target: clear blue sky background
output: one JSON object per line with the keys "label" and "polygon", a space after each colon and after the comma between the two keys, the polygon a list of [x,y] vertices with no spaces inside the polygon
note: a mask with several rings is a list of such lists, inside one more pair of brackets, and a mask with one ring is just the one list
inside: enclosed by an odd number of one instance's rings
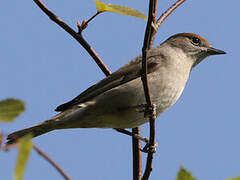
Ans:
{"label": "clear blue sky background", "polygon": [[[239,129],[240,125],[239,110],[239,94],[240,90],[239,79],[239,28],[239,1],[198,0],[188,1],[174,12],[164,23],[159,31],[155,43],[155,47],[168,37],[178,32],[191,32],[200,34],[206,38],[217,48],[224,50],[229,54],[222,56],[213,56],[208,58],[193,70],[189,81],[183,94],[179,100],[173,107],[158,118],[156,124],[156,136],[158,144],[157,152],[154,157],[152,179],[158,179],[173,180],[181,164],[189,170],[200,180],[222,180],[240,175],[239,163],[240,159]],[[31,1],[15,1],[1,1],[0,22],[1,31],[0,36],[0,75],[1,87],[0,100],[11,96],[26,101],[26,111],[13,123],[1,123],[0,128],[6,134],[38,123],[56,114],[53,109],[60,104],[70,100],[91,85],[105,77],[85,50],[69,35],[54,23]],[[83,179],[117,180],[132,179],[132,152],[131,138],[109,129],[76,129],[55,131],[34,139],[34,143],[54,159],[74,180]],[[146,22],[139,19],[111,13],[104,13],[95,19],[84,32],[84,36],[113,72],[133,58],[141,53],[142,45]],[[70,1],[58,0],[45,0],[46,5],[68,24],[76,29],[77,20],[87,19],[97,11],[93,0],[74,0]],[[25,180],[39,180],[46,179],[53,180],[62,178],[50,165],[33,151],[26,170]],[[12,150],[8,152],[0,152],[0,180],[12,180],[17,150]],[[148,2],[141,0],[104,1],[104,2],[125,5],[147,13]],[[159,0],[159,15],[174,2],[169,0]],[[142,127],[143,136],[148,136],[148,123]]]}

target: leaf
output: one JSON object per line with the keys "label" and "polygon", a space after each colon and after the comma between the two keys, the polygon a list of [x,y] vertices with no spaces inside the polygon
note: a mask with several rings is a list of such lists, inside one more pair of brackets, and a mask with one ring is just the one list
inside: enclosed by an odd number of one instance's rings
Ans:
{"label": "leaf", "polygon": [[125,6],[110,4],[106,4],[103,2],[98,0],[94,0],[97,6],[98,13],[99,12],[111,12],[120,14],[124,15],[131,16],[142,19],[146,21],[147,21],[147,16],[142,13],[141,12],[131,8]]}
{"label": "leaf", "polygon": [[24,112],[25,108],[24,106],[24,102],[21,101],[17,99],[16,99],[9,98],[2,101],[0,101],[0,121],[5,122],[10,122],[12,121],[23,112]]}
{"label": "leaf", "polygon": [[18,155],[15,169],[14,178],[17,180],[22,180],[23,178],[24,173],[27,162],[29,158],[32,147],[32,136],[33,135],[29,134],[23,137],[24,138],[19,139],[18,148]]}
{"label": "leaf", "polygon": [[195,180],[197,179],[193,177],[190,172],[189,172],[185,169],[182,167],[181,167],[178,173],[177,178],[176,180]]}
{"label": "leaf", "polygon": [[235,178],[228,178],[225,180],[240,180],[240,176],[239,176]]}

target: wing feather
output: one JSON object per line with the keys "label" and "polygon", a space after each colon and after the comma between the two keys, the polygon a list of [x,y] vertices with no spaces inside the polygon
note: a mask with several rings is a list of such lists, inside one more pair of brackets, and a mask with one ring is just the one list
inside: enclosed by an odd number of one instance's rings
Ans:
{"label": "wing feather", "polygon": [[[141,76],[142,72],[141,64],[140,62],[142,58],[143,57],[139,56],[138,57],[131,61],[127,64],[118,70],[89,88],[72,100],[66,103],[59,106],[54,110],[57,111],[63,111],[68,109],[77,104],[85,102],[101,94],[102,93],[107,91],[122,84],[126,83],[137,78]],[[148,59],[148,73],[154,72],[159,64],[161,64],[161,60],[162,58],[160,54],[159,56],[159,52],[154,53],[154,50],[152,54]]]}

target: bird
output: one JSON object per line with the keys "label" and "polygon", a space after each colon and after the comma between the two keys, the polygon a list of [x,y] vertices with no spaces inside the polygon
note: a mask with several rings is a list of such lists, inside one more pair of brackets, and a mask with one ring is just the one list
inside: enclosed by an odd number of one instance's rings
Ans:
{"label": "bird", "polygon": [[[140,55],[113,73],[87,89],[75,98],[68,102],[59,106],[55,110],[60,113],[39,124],[13,133],[8,135],[8,143],[15,142],[16,139],[31,133],[33,138],[54,130],[74,128],[134,128],[148,122],[148,118],[144,114],[144,108],[146,104],[143,86],[141,78],[142,74],[142,55]],[[200,62],[208,56],[226,54],[226,52],[215,48],[204,38],[198,34],[190,33],[179,33],[170,37],[155,48],[148,50],[147,56],[148,80],[150,91],[150,96],[154,105],[156,106],[156,116],[160,115],[175,103],[179,98],[183,91],[193,68],[197,66]]]}

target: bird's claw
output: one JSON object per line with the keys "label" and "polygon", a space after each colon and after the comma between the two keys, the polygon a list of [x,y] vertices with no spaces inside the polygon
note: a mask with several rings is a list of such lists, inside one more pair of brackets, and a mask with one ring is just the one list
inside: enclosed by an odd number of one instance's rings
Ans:
{"label": "bird's claw", "polygon": [[144,118],[149,117],[157,118],[156,117],[156,104],[151,105],[153,106],[149,106],[146,104],[140,104],[142,105],[138,105],[136,108],[137,111],[139,112],[143,112],[144,114]]}
{"label": "bird's claw", "polygon": [[157,149],[157,144],[155,141],[154,145],[150,145],[149,143],[146,144],[142,150],[141,148],[141,151],[147,153],[152,152],[150,153],[155,153]]}
{"label": "bird's claw", "polygon": [[152,106],[148,106],[146,105],[144,113],[144,117],[146,118],[147,117],[151,117],[156,118],[156,104],[152,104]]}

